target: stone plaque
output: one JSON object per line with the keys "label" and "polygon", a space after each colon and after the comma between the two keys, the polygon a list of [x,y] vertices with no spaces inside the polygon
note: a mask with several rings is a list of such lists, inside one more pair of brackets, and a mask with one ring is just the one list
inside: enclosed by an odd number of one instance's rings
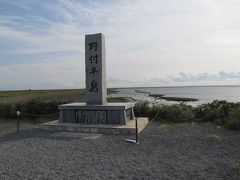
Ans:
{"label": "stone plaque", "polygon": [[107,124],[107,118],[106,111],[77,111],[76,116],[76,121],[77,123],[94,124]]}
{"label": "stone plaque", "polygon": [[103,105],[107,104],[107,99],[106,78],[106,73],[105,52],[105,41],[104,36],[101,32],[97,34],[85,35],[85,57],[86,79],[86,104],[89,105]]}

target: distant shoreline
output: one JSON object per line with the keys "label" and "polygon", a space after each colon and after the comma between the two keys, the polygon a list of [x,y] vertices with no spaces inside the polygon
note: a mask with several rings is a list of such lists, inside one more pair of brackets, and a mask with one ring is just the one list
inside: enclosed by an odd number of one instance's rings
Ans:
{"label": "distant shoreline", "polygon": [[[128,87],[109,87],[106,89],[133,89],[150,88],[179,88],[196,87],[240,87],[240,85],[198,85],[200,86],[196,85],[197,86],[193,85],[191,86],[144,86]],[[20,89],[0,90],[0,92],[5,92],[12,91],[10,92],[19,91],[29,91],[27,90],[36,91],[46,91],[63,90],[70,90],[68,91],[75,90],[85,90],[85,88],[73,88],[69,89],[69,88],[64,89],[66,88],[62,88],[56,89],[58,88],[43,89],[45,88],[41,89],[34,89],[28,88],[30,89]]]}
{"label": "distant shoreline", "polygon": [[240,85],[204,85],[202,86],[156,86],[150,87],[152,86],[146,87],[128,87],[112,88],[109,89],[134,89],[139,88],[137,89],[144,88],[180,88],[195,87],[240,87]]}

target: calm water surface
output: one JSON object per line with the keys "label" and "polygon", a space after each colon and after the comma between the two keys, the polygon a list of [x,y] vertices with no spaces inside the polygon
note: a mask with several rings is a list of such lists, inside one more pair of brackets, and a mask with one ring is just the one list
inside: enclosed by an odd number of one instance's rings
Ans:
{"label": "calm water surface", "polygon": [[166,96],[180,97],[195,98],[199,99],[199,101],[186,103],[195,106],[205,103],[209,103],[215,100],[225,100],[231,102],[240,102],[240,86],[210,86],[212,87],[207,86],[203,86],[201,87],[155,87],[135,88],[131,88],[117,89],[118,93],[112,96],[132,97],[131,98],[138,100],[147,100],[153,102],[151,103],[164,104],[174,104],[179,102],[161,100],[157,100],[154,98],[149,97],[147,93],[142,93],[136,92],[136,90],[150,93],[155,94],[163,94]]}

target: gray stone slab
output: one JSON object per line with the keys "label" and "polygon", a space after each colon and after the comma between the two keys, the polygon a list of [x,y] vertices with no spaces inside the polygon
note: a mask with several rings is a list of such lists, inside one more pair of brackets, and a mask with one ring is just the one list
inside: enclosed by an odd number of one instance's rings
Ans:
{"label": "gray stone slab", "polygon": [[93,104],[106,104],[107,102],[107,98],[106,77],[106,72],[105,51],[105,39],[103,34],[101,33],[97,33],[99,34],[94,34],[86,35],[85,38],[85,54],[86,84],[86,102],[88,105]]}
{"label": "gray stone slab", "polygon": [[128,120],[133,119],[134,119],[133,107],[133,103],[109,103],[105,105],[88,105],[85,103],[71,103],[69,104],[59,105],[60,114],[59,118],[61,122],[65,123],[67,122],[71,123],[75,122],[76,123],[97,124],[126,124]]}
{"label": "gray stone slab", "polygon": [[[123,134],[135,134],[135,121],[133,120],[128,121],[126,125],[108,124],[89,124],[69,123],[60,123],[59,120],[54,120],[56,121],[53,121],[42,124],[42,129],[58,131],[73,132],[89,133],[100,134],[110,134],[114,135]],[[138,117],[138,132],[140,133],[147,125],[149,121],[148,122],[148,118],[142,117]]]}
{"label": "gray stone slab", "polygon": [[88,111],[84,110],[78,110],[80,111],[76,111],[76,115],[75,120],[76,118],[75,122],[78,123],[96,124],[107,124],[107,112],[105,111],[95,111],[97,110],[93,111],[87,110]]}
{"label": "gray stone slab", "polygon": [[105,105],[89,105],[85,103],[71,103],[67,104],[63,104],[58,106],[58,108],[59,110],[63,109],[65,110],[70,109],[74,109],[78,110],[76,109],[87,110],[124,110],[132,108],[135,105],[132,103],[108,103]]}

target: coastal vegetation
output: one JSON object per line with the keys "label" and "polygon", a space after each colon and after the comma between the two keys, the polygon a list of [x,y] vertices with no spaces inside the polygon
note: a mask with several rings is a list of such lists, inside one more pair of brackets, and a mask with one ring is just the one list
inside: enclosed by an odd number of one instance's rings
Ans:
{"label": "coastal vegetation", "polygon": [[8,128],[8,125],[4,122],[1,120],[0,121],[0,132],[4,130],[6,128]]}
{"label": "coastal vegetation", "polygon": [[32,100],[33,99],[39,99],[43,101],[76,101],[77,98],[80,101],[85,101],[85,90],[81,89],[68,89],[48,90],[34,90],[28,89],[30,90],[11,91],[0,91],[0,103],[12,103],[14,104],[20,102],[27,102]]}
{"label": "coastal vegetation", "polygon": [[167,96],[164,94],[156,94],[152,93],[139,90],[134,90],[135,92],[140,93],[144,93],[148,95],[150,97],[152,97],[156,99],[163,99],[167,101],[171,101],[182,102],[190,102],[197,101],[199,100],[195,98],[183,97]]}
{"label": "coastal vegetation", "polygon": [[[235,103],[223,101],[218,101],[216,100],[211,103],[203,104],[196,107],[191,106],[184,103],[169,105],[153,105],[146,101],[140,101],[135,104],[134,110],[136,116],[140,117],[142,116],[149,117],[150,120],[154,119],[154,120],[162,122],[173,123],[209,122],[226,127],[226,128],[240,130],[240,103]],[[85,100],[84,95],[85,94],[84,90],[40,90],[38,91],[28,90],[17,92],[19,91],[0,92],[0,119],[12,119],[16,118],[16,111],[20,111],[31,114],[40,115],[44,115],[53,114],[58,112],[57,106],[60,104],[75,102],[77,98],[78,100],[83,102]],[[127,102],[131,100],[129,98],[119,97],[109,97],[107,102]],[[31,119],[36,119],[36,117],[31,117]],[[55,115],[56,119],[57,115]]]}
{"label": "coastal vegetation", "polygon": [[233,170],[239,173],[240,173],[240,163],[235,163],[237,164],[234,164],[232,168],[233,168]]}
{"label": "coastal vegetation", "polygon": [[150,94],[150,92],[147,92],[139,90],[133,90],[138,93]]}
{"label": "coastal vegetation", "polygon": [[198,101],[198,99],[194,98],[180,97],[176,97],[166,96],[163,94],[150,94],[147,96],[152,97],[158,99],[163,99],[167,101],[174,101],[185,102],[189,102]]}
{"label": "coastal vegetation", "polygon": [[194,98],[179,97],[170,97],[164,96],[161,98],[167,101],[178,101],[185,102],[198,101],[198,99]]}
{"label": "coastal vegetation", "polygon": [[164,95],[165,94],[150,94],[147,96],[152,97],[158,99],[162,99]]}
{"label": "coastal vegetation", "polygon": [[208,140],[213,141],[219,141],[221,138],[219,136],[212,134],[208,134],[207,137]]}
{"label": "coastal vegetation", "polygon": [[240,103],[235,103],[223,101],[218,101],[216,100],[211,103],[203,104],[196,107],[183,103],[171,105],[156,105],[150,106],[150,103],[146,101],[140,101],[135,104],[134,111],[136,116],[143,116],[148,117],[157,121],[164,122],[173,123],[196,122],[200,123],[203,122],[209,122],[226,127],[226,128],[240,130]]}

